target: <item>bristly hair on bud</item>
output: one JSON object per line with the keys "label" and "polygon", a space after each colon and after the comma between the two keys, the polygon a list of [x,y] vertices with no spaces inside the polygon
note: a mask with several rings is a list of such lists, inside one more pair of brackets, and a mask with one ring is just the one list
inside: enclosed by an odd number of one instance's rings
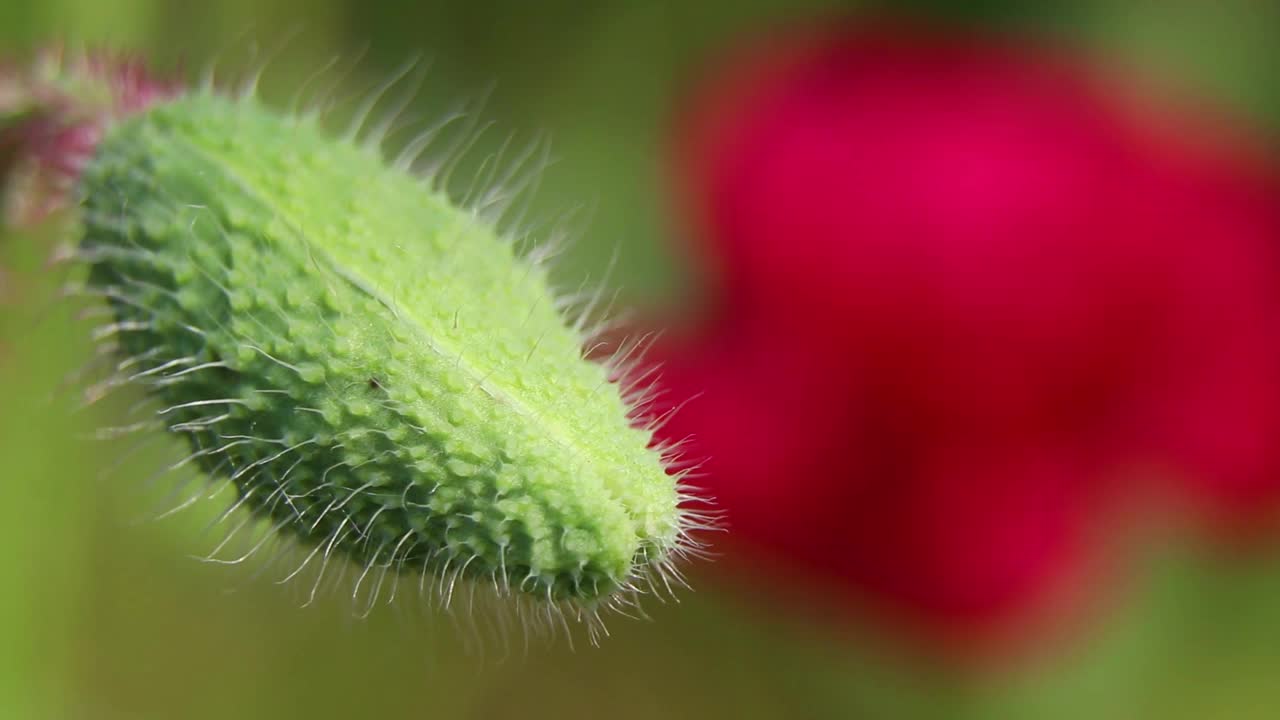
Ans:
{"label": "bristly hair on bud", "polygon": [[[180,93],[176,84],[153,82],[139,63],[86,55],[71,60],[44,58],[21,86],[33,116],[16,124],[20,149],[40,183],[74,181],[79,197],[79,236],[64,256],[86,275],[75,289],[107,317],[94,332],[110,375],[84,391],[87,403],[125,385],[141,388],[150,400],[140,420],[103,433],[164,432],[183,439],[187,454],[169,469],[190,468],[239,497],[222,519],[232,525],[209,559],[236,565],[268,547],[289,564],[280,581],[311,577],[308,603],[337,565],[356,577],[351,597],[360,613],[394,597],[403,579],[448,607],[459,584],[485,588],[525,619],[567,628],[569,619],[585,624],[593,643],[603,631],[601,610],[631,611],[642,594],[668,595],[685,582],[676,563],[704,547],[691,533],[714,525],[713,515],[696,510],[670,447],[660,446],[640,412],[644,390],[621,385],[631,349],[601,363],[587,349],[610,324],[597,319],[600,296],[564,298],[553,292],[542,252],[499,223],[523,184],[512,179],[530,153],[504,175],[487,161],[476,184],[511,184],[456,200],[443,189],[456,156],[424,175],[410,171],[439,128],[433,125],[388,161],[381,145],[408,100],[400,97],[380,123],[369,119],[403,72],[359,102],[347,134],[332,136],[315,113],[277,113],[248,92],[227,95],[211,85]],[[23,200],[24,211],[49,207],[49,199]],[[581,303],[585,309],[571,319],[563,309]]]}

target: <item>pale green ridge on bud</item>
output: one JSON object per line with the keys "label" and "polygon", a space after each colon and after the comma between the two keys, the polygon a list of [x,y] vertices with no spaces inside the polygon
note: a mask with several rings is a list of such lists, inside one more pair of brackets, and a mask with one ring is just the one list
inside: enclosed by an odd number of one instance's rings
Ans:
{"label": "pale green ridge on bud", "polygon": [[88,291],[107,297],[115,318],[98,336],[117,344],[130,378],[158,398],[157,418],[193,448],[187,462],[235,482],[242,505],[303,546],[302,566],[340,553],[369,569],[436,577],[492,580],[500,593],[526,594],[593,613],[599,607],[627,604],[638,591],[680,577],[672,564],[690,545],[685,498],[646,429],[634,426],[628,402],[605,366],[583,359],[583,333],[561,317],[544,268],[519,254],[495,227],[412,175],[389,167],[374,145],[327,137],[313,118],[280,116],[252,99],[230,99],[205,90],[163,103],[111,129],[82,177],[84,235],[78,254],[89,266]]}

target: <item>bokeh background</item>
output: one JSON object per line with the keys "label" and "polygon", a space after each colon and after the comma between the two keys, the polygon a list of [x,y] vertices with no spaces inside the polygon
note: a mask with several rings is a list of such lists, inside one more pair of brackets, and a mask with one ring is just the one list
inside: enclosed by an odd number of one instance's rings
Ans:
{"label": "bokeh background", "polygon": [[[940,658],[871,618],[831,620],[828,613],[758,592],[760,581],[694,571],[696,590],[674,604],[649,606],[652,621],[615,620],[604,647],[571,649],[563,642],[469,647],[468,633],[447,617],[406,609],[378,609],[366,620],[352,619],[349,599],[333,594],[302,610],[298,594],[244,569],[213,566],[192,560],[212,545],[205,528],[225,497],[157,522],[163,490],[145,482],[171,453],[157,446],[126,454],[127,444],[87,440],[91,427],[110,423],[133,399],[126,397],[78,413],[57,387],[90,353],[83,331],[53,299],[57,279],[41,270],[56,228],[42,228],[4,236],[0,251],[13,273],[0,325],[0,718],[654,718],[1271,718],[1280,715],[1280,548],[1264,547],[1238,557],[1164,541],[1148,549],[1101,612],[1003,660]],[[373,85],[413,55],[429,57],[432,69],[413,109],[429,116],[462,100],[485,98],[480,114],[498,128],[480,136],[476,158],[507,140],[548,136],[557,161],[545,170],[534,209],[548,215],[578,209],[580,233],[555,271],[572,287],[583,276],[601,277],[614,252],[619,258],[612,278],[626,304],[668,306],[686,293],[690,278],[667,240],[676,230],[664,185],[667,120],[701,59],[745,32],[834,7],[832,3],[750,0],[673,3],[303,1],[239,0],[201,5],[145,0],[6,0],[0,7],[0,53],[18,56],[53,39],[137,50],[163,68],[244,70],[270,55],[262,93],[280,102],[330,58],[363,58],[343,82],[352,91]],[[1133,73],[1180,85],[1280,136],[1280,14],[1271,3],[1236,0],[1213,2],[938,2],[895,3],[952,23],[989,26],[1070,42]]]}

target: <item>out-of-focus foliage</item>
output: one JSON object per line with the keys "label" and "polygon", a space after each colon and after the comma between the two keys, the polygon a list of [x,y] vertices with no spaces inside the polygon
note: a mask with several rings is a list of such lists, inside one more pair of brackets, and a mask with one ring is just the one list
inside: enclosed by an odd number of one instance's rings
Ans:
{"label": "out-of-focus foliage", "polygon": [[[72,413],[74,393],[58,393],[59,382],[89,355],[84,329],[53,296],[62,276],[43,267],[57,227],[0,237],[0,257],[10,270],[0,329],[0,718],[587,717],[631,718],[790,717],[1265,718],[1280,711],[1280,549],[1245,558],[1210,557],[1195,548],[1156,547],[1109,607],[1012,662],[943,663],[869,623],[833,622],[803,606],[769,603],[705,567],[693,574],[697,590],[678,605],[655,605],[652,622],[617,619],[603,648],[570,651],[565,644],[483,641],[483,653],[469,647],[467,622],[403,607],[352,620],[349,599],[334,593],[303,610],[297,588],[280,588],[250,567],[215,567],[189,558],[216,545],[217,531],[205,530],[227,499],[223,497],[158,522],[170,485],[147,482],[173,448],[85,440],[92,427],[114,424],[130,396]],[[615,251],[619,258],[610,280],[630,302],[672,297],[685,281],[663,238],[677,229],[665,205],[663,152],[670,107],[701,57],[746,29],[807,15],[832,3],[770,1],[681,3],[374,2],[241,0],[195,5],[146,0],[12,0],[0,7],[0,52],[18,55],[51,40],[118,46],[143,52],[163,67],[184,63],[193,75],[210,65],[226,78],[265,62],[262,94],[281,104],[336,55],[339,94],[363,92],[417,53],[432,61],[427,83],[411,110],[430,120],[466,99],[486,98],[479,116],[494,123],[455,174],[462,179],[512,134],[517,142],[549,134],[558,161],[544,172],[534,217],[549,220],[575,209],[580,240],[564,257],[557,273],[572,290],[585,274],[600,279]],[[1243,113],[1280,138],[1279,10],[1255,1],[1161,4],[1095,0],[1050,10],[1023,2],[917,3],[947,22],[987,23],[1079,44],[1162,82],[1173,82]]]}

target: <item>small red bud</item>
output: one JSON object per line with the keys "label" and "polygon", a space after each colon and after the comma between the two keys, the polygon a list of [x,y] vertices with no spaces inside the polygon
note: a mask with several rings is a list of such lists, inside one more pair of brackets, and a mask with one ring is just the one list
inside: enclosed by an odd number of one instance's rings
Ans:
{"label": "small red bud", "polygon": [[4,221],[11,225],[31,225],[64,206],[79,176],[109,125],[183,92],[181,82],[158,78],[137,58],[100,51],[70,53],[57,46],[38,53],[34,61],[24,65],[14,62],[0,62],[0,185],[5,201]]}

